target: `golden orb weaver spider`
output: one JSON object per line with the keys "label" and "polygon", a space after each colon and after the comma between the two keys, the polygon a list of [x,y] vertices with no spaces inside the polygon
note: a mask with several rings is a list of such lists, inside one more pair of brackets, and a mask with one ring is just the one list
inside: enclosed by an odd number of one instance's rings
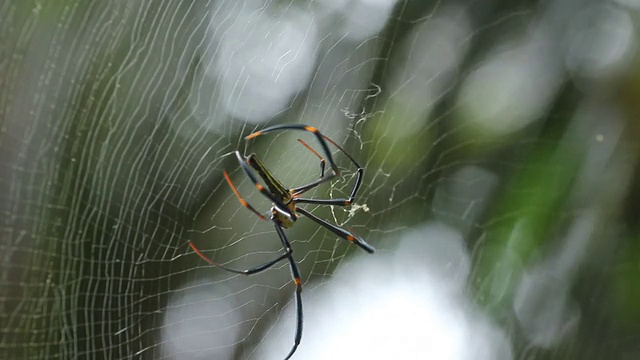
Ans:
{"label": "golden orb weaver spider", "polygon": [[[296,288],[295,294],[297,318],[296,329],[293,346],[285,358],[287,360],[295,353],[302,337],[303,319],[302,300],[301,296],[302,286],[301,276],[293,256],[293,251],[283,229],[291,228],[301,213],[341,238],[355,244],[369,253],[376,252],[374,248],[354,233],[317,217],[296,204],[312,204],[346,206],[353,202],[362,183],[363,168],[341,147],[314,127],[298,124],[272,126],[245,136],[246,141],[269,132],[285,130],[299,130],[313,133],[320,144],[324,153],[325,159],[301,139],[297,140],[320,159],[321,167],[321,175],[318,179],[308,184],[289,189],[273,176],[256,154],[251,154],[245,158],[239,152],[234,151],[238,161],[245,173],[261,193],[273,202],[269,219],[259,212],[242,198],[226,171],[223,172],[225,179],[242,205],[251,211],[264,221],[271,220],[281,241],[284,253],[276,258],[265,263],[245,270],[233,269],[209,259],[192,242],[188,243],[194,251],[209,264],[234,273],[249,275],[264,271],[282,260],[287,259],[290,267],[293,282]],[[299,196],[339,175],[339,170],[328,148],[327,141],[337,148],[356,166],[357,170],[355,183],[348,198],[328,199],[318,199],[303,198]],[[255,170],[266,184],[267,188],[260,184],[251,169]],[[330,172],[325,174],[326,161],[329,162]]]}

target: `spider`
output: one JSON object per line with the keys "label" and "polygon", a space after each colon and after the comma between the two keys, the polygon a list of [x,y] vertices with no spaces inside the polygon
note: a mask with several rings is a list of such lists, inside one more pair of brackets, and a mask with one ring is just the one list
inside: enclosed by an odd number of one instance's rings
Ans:
{"label": "spider", "polygon": [[[285,130],[299,130],[313,133],[321,146],[325,156],[325,159],[301,139],[297,140],[320,159],[321,171],[320,177],[316,180],[304,185],[289,189],[276,179],[256,154],[244,157],[237,151],[234,151],[240,165],[248,177],[262,194],[272,201],[269,219],[244,200],[231,180],[226,171],[223,172],[224,177],[241,204],[264,221],[272,221],[282,244],[284,252],[274,259],[257,266],[244,270],[233,269],[209,259],[192,242],[188,243],[194,251],[208,263],[230,272],[247,275],[259,273],[286,259],[289,265],[295,290],[297,320],[293,346],[285,358],[287,360],[294,354],[301,341],[303,324],[302,291],[302,283],[300,273],[296,262],[293,256],[293,249],[283,230],[293,226],[299,216],[303,215],[332,232],[339,237],[353,243],[369,253],[374,253],[375,249],[355,233],[328,222],[297,206],[299,204],[312,204],[345,206],[350,205],[354,201],[362,182],[363,169],[345,150],[314,127],[298,124],[272,126],[246,136],[244,140],[249,140],[269,132]],[[339,170],[332,157],[327,142],[339,149],[358,168],[355,183],[348,198],[324,199],[312,199],[299,197],[304,193],[330,180],[339,174]],[[265,183],[267,188],[261,185],[251,169],[255,170]],[[325,173],[326,160],[330,167],[330,172]]]}

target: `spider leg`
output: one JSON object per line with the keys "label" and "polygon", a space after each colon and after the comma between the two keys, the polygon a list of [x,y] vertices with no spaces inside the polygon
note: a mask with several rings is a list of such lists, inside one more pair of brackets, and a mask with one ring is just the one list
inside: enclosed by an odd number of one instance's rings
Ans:
{"label": "spider leg", "polygon": [[282,254],[277,258],[269,261],[257,266],[244,270],[239,270],[231,268],[216,262],[212,260],[203,254],[193,243],[194,242],[189,242],[190,247],[203,259],[209,264],[223,269],[230,272],[240,274],[249,275],[253,274],[258,273],[267,269],[274,265],[280,261],[290,256],[291,250],[289,249],[286,253]]}
{"label": "spider leg", "polygon": [[258,273],[269,268],[283,259],[287,259],[289,263],[292,279],[295,286],[295,294],[297,321],[296,322],[296,330],[294,338],[294,344],[284,360],[290,359],[297,349],[301,341],[303,326],[303,310],[301,292],[302,294],[302,284],[300,272],[296,262],[292,255],[293,251],[289,242],[281,226],[274,220],[272,220],[276,231],[280,239],[285,252],[278,257],[265,263],[246,270],[238,270],[227,267],[212,260],[207,257],[191,242],[189,244],[194,251],[209,264],[219,267],[227,271],[239,274],[248,275]]}
{"label": "spider leg", "polygon": [[290,189],[291,194],[295,197],[300,195],[308,191],[329,180],[330,178],[319,181],[324,178],[326,162],[324,158],[320,155],[312,148],[302,140],[298,139],[299,143],[300,142],[317,156],[321,159],[321,174],[318,180],[308,184]]}
{"label": "spider leg", "polygon": [[[293,196],[297,203],[310,204],[335,205],[342,206],[349,205],[356,200],[356,195],[362,184],[362,175],[364,174],[364,170],[356,160],[339,145],[328,137],[323,135],[321,136],[340,150],[356,167],[356,181],[351,190],[351,193],[347,199],[342,198],[338,199],[310,199],[298,198],[298,196],[310,189],[305,186],[300,187],[304,191],[294,191]],[[311,186],[314,187],[320,184],[318,184]]]}
{"label": "spider leg", "polygon": [[351,232],[341,228],[324,220],[319,218],[311,213],[302,208],[296,207],[296,211],[306,216],[320,225],[326,228],[341,238],[355,244],[361,248],[369,253],[375,253],[375,248],[370,245],[363,239],[359,236]]}
{"label": "spider leg", "polygon": [[259,212],[242,198],[237,189],[231,180],[229,176],[226,171],[223,171],[223,174],[226,180],[236,196],[241,204],[245,207],[250,210],[254,213],[261,219],[266,221],[267,219]]}
{"label": "spider leg", "polygon": [[307,185],[292,189],[293,194],[296,202],[317,204],[334,205],[345,206],[350,204],[355,201],[356,196],[362,183],[363,169],[352,156],[347,153],[344,149],[331,139],[323,134],[322,136],[324,140],[328,141],[340,150],[356,167],[356,179],[348,199],[341,198],[339,199],[312,199],[296,198],[301,194],[317,186],[321,183],[313,182]]}
{"label": "spider leg", "polygon": [[294,203],[302,203],[319,204],[330,205],[345,206],[349,205],[355,201],[356,195],[362,183],[363,168],[358,168],[355,183],[350,195],[349,198],[327,199],[314,199],[300,198],[297,196],[310,189],[305,189],[301,192],[294,192]]}
{"label": "spider leg", "polygon": [[[312,148],[305,142],[301,139],[297,139],[298,141],[314,154],[320,159],[321,171],[319,179],[323,177],[325,172],[325,167],[326,163],[325,159]],[[298,191],[296,187],[290,190],[294,193]]]}
{"label": "spider leg", "polygon": [[294,338],[294,343],[290,351],[284,359],[287,360],[294,354],[301,341],[303,326],[303,311],[301,294],[302,290],[302,283],[300,273],[297,265],[292,255],[292,251],[291,246],[281,226],[274,221],[275,228],[281,240],[283,247],[287,249],[286,256],[289,262],[292,278],[296,288],[295,292],[297,320],[296,323],[296,330]]}
{"label": "spider leg", "polygon": [[[336,202],[330,203],[319,202],[322,204],[347,205],[354,201],[357,193],[361,185],[363,172],[362,168],[353,157],[346,152],[343,148],[330,138],[320,133],[318,129],[307,125],[299,124],[286,124],[273,126],[253,133],[244,138],[249,140],[269,132],[289,129],[306,131],[311,132],[315,135],[323,150],[332,170],[331,174],[326,174],[320,178],[306,185],[291,189],[292,193],[296,197],[305,192],[314,188],[323,183],[328,181],[335,176],[339,174],[339,170],[332,157],[327,144],[327,141],[339,149],[357,168],[357,177],[354,186],[348,199],[336,199]],[[301,202],[307,202],[310,199],[305,199]]]}
{"label": "spider leg", "polygon": [[347,198],[325,199],[315,199],[299,198],[295,198],[293,202],[297,203],[320,204],[325,205],[348,206],[353,202],[353,198],[345,199]]}
{"label": "spider leg", "polygon": [[264,130],[257,131],[245,137],[245,140],[249,140],[269,132],[289,129],[305,131],[313,133],[320,144],[327,160],[331,168],[331,173],[325,174],[319,179],[305,186],[307,190],[327,181],[335,176],[339,174],[339,170],[333,159],[327,144],[324,138],[326,138],[319,130],[311,126],[300,124],[284,124],[282,125],[277,125],[263,129]]}

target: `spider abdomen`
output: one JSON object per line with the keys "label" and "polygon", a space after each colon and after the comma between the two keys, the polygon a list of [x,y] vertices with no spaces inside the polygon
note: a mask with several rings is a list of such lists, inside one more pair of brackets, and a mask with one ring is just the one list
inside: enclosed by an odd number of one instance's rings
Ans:
{"label": "spider abdomen", "polygon": [[291,202],[292,196],[288,188],[285,187],[278,179],[273,176],[266,166],[257,155],[252,153],[246,158],[248,163],[251,167],[257,171],[260,176],[264,181],[271,193],[274,195],[285,204]]}

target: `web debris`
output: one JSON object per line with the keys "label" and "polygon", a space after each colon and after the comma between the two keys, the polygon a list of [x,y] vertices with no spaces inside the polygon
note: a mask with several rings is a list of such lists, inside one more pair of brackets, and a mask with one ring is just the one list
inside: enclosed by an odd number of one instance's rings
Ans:
{"label": "web debris", "polygon": [[358,139],[360,143],[360,151],[363,147],[363,143],[362,138],[360,134],[356,129],[359,124],[383,111],[379,111],[371,113],[367,113],[366,108],[367,108],[366,103],[368,99],[377,97],[382,91],[380,86],[374,83],[371,83],[375,89],[368,89],[368,91],[375,90],[375,93],[367,95],[364,99],[362,107],[360,113],[352,112],[346,108],[341,109],[341,111],[347,118],[351,120],[355,120],[355,123],[352,125],[351,130]]}

